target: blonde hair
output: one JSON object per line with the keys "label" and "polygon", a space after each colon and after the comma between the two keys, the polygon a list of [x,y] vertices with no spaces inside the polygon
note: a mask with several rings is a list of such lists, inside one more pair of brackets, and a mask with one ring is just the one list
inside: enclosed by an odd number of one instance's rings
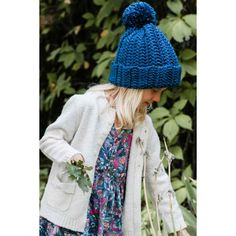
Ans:
{"label": "blonde hair", "polygon": [[104,90],[105,91],[111,91],[111,96],[113,97],[113,101],[110,101],[110,105],[115,108],[117,117],[119,124],[120,125],[116,128],[119,129],[132,129],[139,124],[143,122],[147,113],[147,108],[143,106],[140,106],[140,105],[142,98],[143,93],[143,89],[134,89],[121,87],[108,83],[106,84],[102,84],[93,86],[88,89],[87,92]]}

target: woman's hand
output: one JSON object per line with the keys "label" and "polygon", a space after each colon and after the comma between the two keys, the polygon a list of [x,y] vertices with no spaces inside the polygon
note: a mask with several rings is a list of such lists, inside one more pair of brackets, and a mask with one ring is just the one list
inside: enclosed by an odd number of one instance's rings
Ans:
{"label": "woman's hand", "polygon": [[85,161],[83,156],[80,154],[76,154],[74,155],[73,155],[71,159],[70,158],[69,163],[73,162],[74,161],[79,161],[80,160],[84,162]]}
{"label": "woman's hand", "polygon": [[187,231],[186,229],[181,229],[183,230],[177,231],[177,236],[190,236],[190,235]]}
{"label": "woman's hand", "polygon": [[73,156],[72,157],[67,163],[66,167],[68,174],[68,175],[72,180],[76,181],[78,185],[83,192],[89,192],[90,188],[91,190],[92,184],[90,178],[87,172],[88,171],[90,171],[94,168],[91,166],[89,166],[84,163],[84,159],[82,155],[81,154],[77,154]]}

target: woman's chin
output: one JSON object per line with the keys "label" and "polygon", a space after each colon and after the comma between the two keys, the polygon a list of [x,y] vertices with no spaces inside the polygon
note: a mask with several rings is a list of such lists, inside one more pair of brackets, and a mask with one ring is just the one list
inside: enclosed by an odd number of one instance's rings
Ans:
{"label": "woman's chin", "polygon": [[143,104],[142,102],[140,106],[144,108],[146,108],[151,104],[147,102],[144,102]]}

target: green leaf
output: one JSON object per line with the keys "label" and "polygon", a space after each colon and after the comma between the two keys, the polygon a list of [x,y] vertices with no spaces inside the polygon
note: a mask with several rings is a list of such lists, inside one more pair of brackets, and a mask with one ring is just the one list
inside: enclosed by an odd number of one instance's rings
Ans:
{"label": "green leaf", "polygon": [[82,43],[80,43],[76,48],[76,52],[79,53],[80,53],[86,50],[86,46]]}
{"label": "green leaf", "polygon": [[188,81],[183,81],[182,84],[184,88],[194,88],[194,84],[192,84]]}
{"label": "green leaf", "polygon": [[167,96],[168,97],[172,99],[173,99],[173,92],[169,90],[165,90],[165,92]]}
{"label": "green leaf", "polygon": [[95,21],[93,20],[88,20],[84,26],[86,28],[87,28],[93,25]]}
{"label": "green leaf", "polygon": [[123,25],[118,27],[113,31],[115,35],[116,35],[120,34],[124,32],[124,26]]}
{"label": "green leaf", "polygon": [[192,236],[197,236],[197,231],[196,233],[197,230],[195,229],[197,228],[190,225],[188,225],[187,228],[188,233]]}
{"label": "green leaf", "polygon": [[167,94],[164,92],[166,91],[164,91],[161,96],[161,98],[159,102],[158,103],[159,106],[161,107],[166,103],[167,99]]}
{"label": "green leaf", "polygon": [[184,176],[184,181],[186,188],[188,192],[189,198],[189,200],[195,200],[196,202],[196,191],[190,183],[188,179],[185,177]]}
{"label": "green leaf", "polygon": [[175,192],[178,203],[181,204],[184,202],[187,197],[187,191],[185,187],[179,189]]}
{"label": "green leaf", "polygon": [[182,174],[182,178],[184,181],[184,177],[189,178],[187,177],[192,177],[192,170],[191,165],[188,165],[184,170]]}
{"label": "green leaf", "polygon": [[165,123],[171,118],[167,117],[168,118],[164,118],[157,121],[153,121],[156,122],[156,125],[154,126],[156,129],[164,125],[164,123]]}
{"label": "green leaf", "polygon": [[107,37],[104,37],[100,38],[96,46],[97,49],[100,49],[104,47],[107,41]]}
{"label": "green leaf", "polygon": [[113,58],[114,57],[114,53],[113,53],[110,51],[107,51],[103,52],[103,53],[100,57],[97,63],[101,63],[103,60]]}
{"label": "green leaf", "polygon": [[102,53],[98,52],[94,54],[93,57],[94,60],[98,60],[99,58],[100,56],[101,58]]}
{"label": "green leaf", "polygon": [[114,43],[115,34],[111,31],[109,31],[107,36],[107,40],[106,44],[107,48],[113,41]]}
{"label": "green leaf", "polygon": [[182,92],[181,97],[181,98],[185,98],[188,99],[188,100],[194,108],[195,104],[196,98],[196,90],[191,88],[187,89],[186,89]]}
{"label": "green leaf", "polygon": [[75,58],[75,53],[73,52],[69,52],[71,53],[67,53],[63,54],[60,56],[58,61],[61,62],[65,63],[64,64],[64,67],[67,68],[74,62]]}
{"label": "green leaf", "polygon": [[179,110],[182,110],[185,106],[187,103],[187,99],[182,99],[174,103],[173,107],[174,107]]}
{"label": "green leaf", "polygon": [[190,26],[191,26],[192,29],[195,34],[196,30],[196,14],[187,14],[189,15],[184,15],[186,16],[182,17],[185,22]]}
{"label": "green leaf", "polygon": [[180,110],[173,106],[170,110],[170,112],[173,117],[180,113]]}
{"label": "green leaf", "polygon": [[169,109],[168,111],[167,109],[163,107],[159,107],[155,109],[150,113],[150,115],[153,120],[156,119],[160,119],[164,117],[169,117],[170,115]]}
{"label": "green leaf", "polygon": [[92,185],[91,181],[89,177],[89,176],[86,171],[90,171],[93,169],[89,166],[84,165],[83,161],[79,160],[77,161],[72,161],[71,163],[67,163],[67,170],[70,177],[72,179],[76,181],[83,192],[88,192]]}
{"label": "green leaf", "polygon": [[97,65],[97,69],[96,74],[99,78],[101,76],[107,66],[108,66],[110,62],[109,58],[108,60],[105,60],[101,63]]}
{"label": "green leaf", "polygon": [[188,225],[192,226],[196,228],[196,218],[189,210],[182,206],[180,206],[181,208],[181,210],[183,214],[184,220],[186,221],[187,225]]}
{"label": "green leaf", "polygon": [[188,94],[188,98],[189,102],[193,105],[191,106],[195,106],[196,98],[196,90],[195,89],[191,89]]}
{"label": "green leaf", "polygon": [[67,168],[68,174],[73,176],[77,178],[77,176],[81,175],[82,172],[80,172],[82,171],[75,166],[73,165],[68,164],[70,165],[67,165]]}
{"label": "green leaf", "polygon": [[47,34],[50,30],[49,26],[48,28],[44,28],[41,33],[42,35]]}
{"label": "green leaf", "polygon": [[84,14],[81,16],[85,19],[89,20],[94,19],[94,15],[92,13],[88,12]]}
{"label": "green leaf", "polygon": [[85,166],[84,168],[87,172],[87,170],[90,171],[94,168],[91,166]]}
{"label": "green leaf", "polygon": [[196,52],[191,49],[188,48],[186,49],[185,50],[180,52],[179,58],[184,60],[188,60],[194,58],[196,56]]}
{"label": "green leaf", "polygon": [[181,169],[173,169],[171,172],[171,176],[174,177],[178,176],[181,171]]}
{"label": "green leaf", "polygon": [[84,54],[82,53],[75,53],[75,58],[76,62],[81,64],[81,66],[84,62]]}
{"label": "green leaf", "polygon": [[175,120],[173,119],[172,119],[167,122],[165,124],[163,128],[163,133],[168,139],[170,141],[178,134],[179,130],[179,128]]}
{"label": "green leaf", "polygon": [[75,49],[71,46],[65,45],[67,46],[62,47],[60,52],[63,53],[64,53],[67,52],[65,53],[69,52],[73,52],[74,50]]}
{"label": "green leaf", "polygon": [[47,78],[49,82],[49,83],[56,82],[57,77],[56,73],[47,73]]}
{"label": "green leaf", "polygon": [[74,64],[72,68],[73,71],[75,71],[79,70],[82,64],[81,62],[78,62],[74,63]]}
{"label": "green leaf", "polygon": [[189,39],[192,34],[191,28],[181,19],[179,18],[175,23],[173,28],[172,29],[172,35],[174,39],[178,42],[183,42],[185,40],[189,40]]}
{"label": "green leaf", "polygon": [[179,0],[168,0],[167,3],[167,5],[171,11],[178,15],[180,15],[181,10],[183,9],[183,5],[181,1]]}
{"label": "green leaf", "polygon": [[174,190],[176,190],[184,186],[184,184],[181,180],[177,179],[175,180],[171,183]]}
{"label": "green leaf", "polygon": [[47,61],[53,60],[60,51],[61,49],[62,48],[58,48],[54,50],[50,53],[50,55],[47,59]]}
{"label": "green leaf", "polygon": [[180,127],[190,130],[192,130],[192,120],[190,116],[184,114],[179,114],[181,115],[177,115],[175,118],[175,120]]}
{"label": "green leaf", "polygon": [[173,153],[175,155],[176,159],[180,159],[183,160],[183,152],[181,147],[179,146],[174,146],[169,148],[171,153]]}
{"label": "green leaf", "polygon": [[75,89],[71,87],[66,87],[64,91],[64,93],[70,95],[75,94]]}
{"label": "green leaf", "polygon": [[50,48],[51,45],[48,43],[45,47],[45,51],[48,52]]}
{"label": "green leaf", "polygon": [[83,94],[87,91],[85,90],[87,89],[83,88],[78,90],[78,94]]}
{"label": "green leaf", "polygon": [[104,0],[93,0],[94,4],[99,6],[100,5],[104,5],[106,1]]}
{"label": "green leaf", "polygon": [[191,180],[191,184],[196,187],[197,187],[197,181],[194,179],[190,177],[189,176],[189,180]]}
{"label": "green leaf", "polygon": [[98,28],[101,22],[104,18],[109,16],[111,13],[113,8],[113,4],[111,0],[111,2],[109,1],[107,2],[105,2],[105,3],[100,9],[96,17],[96,26],[98,26]]}
{"label": "green leaf", "polygon": [[184,20],[177,16],[173,16],[169,14],[166,18],[162,19],[159,24],[159,28],[165,33],[169,40],[173,37],[177,42],[182,42],[185,40],[189,40],[189,39],[192,34],[192,28],[188,25],[186,24]]}
{"label": "green leaf", "polygon": [[191,60],[184,61],[181,63],[185,70],[188,74],[193,75],[195,76],[196,74],[196,61],[195,59],[191,59]]}
{"label": "green leaf", "polygon": [[181,74],[181,82],[186,75],[186,72],[184,67],[182,65]]}
{"label": "green leaf", "polygon": [[119,10],[122,4],[122,1],[111,1],[113,5],[114,10]]}
{"label": "green leaf", "polygon": [[174,26],[174,22],[176,19],[180,19],[176,17],[168,17],[167,15],[167,18],[163,18],[160,22],[159,25],[158,25],[162,32],[164,32],[168,39],[170,40],[173,36],[172,35],[172,31]]}

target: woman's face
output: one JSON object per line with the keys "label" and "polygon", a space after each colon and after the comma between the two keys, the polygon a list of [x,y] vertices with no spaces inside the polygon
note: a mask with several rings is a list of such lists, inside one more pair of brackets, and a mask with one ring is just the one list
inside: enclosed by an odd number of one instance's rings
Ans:
{"label": "woman's face", "polygon": [[151,104],[151,103],[155,101],[155,102],[159,102],[161,98],[161,95],[162,91],[166,89],[167,88],[160,88],[156,89],[144,89],[143,93],[143,97],[142,98],[141,103],[143,106],[147,106]]}

